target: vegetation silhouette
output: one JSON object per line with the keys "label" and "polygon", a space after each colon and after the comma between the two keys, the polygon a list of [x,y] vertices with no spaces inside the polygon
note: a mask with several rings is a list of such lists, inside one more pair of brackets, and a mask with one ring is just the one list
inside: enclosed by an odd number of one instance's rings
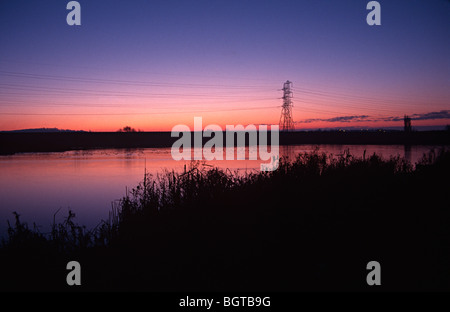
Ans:
{"label": "vegetation silhouette", "polygon": [[[146,173],[143,181],[113,205],[108,219],[89,231],[73,222],[75,216],[71,210],[63,223],[53,225],[50,233],[40,233],[36,225],[31,229],[21,222],[17,213],[0,250],[2,290],[73,290],[65,284],[66,263],[72,260],[80,261],[82,269],[82,284],[74,290],[207,291],[262,291],[425,290],[448,290],[450,285],[450,226],[449,196],[450,150],[428,152],[415,166],[399,156],[383,159],[375,154],[356,159],[349,151],[337,156],[316,152],[299,154],[294,160],[281,159],[278,170],[271,172],[251,172],[242,174],[194,163],[182,173],[170,172],[155,176]],[[377,260],[382,266],[382,285],[375,288],[366,284],[367,262]]]}
{"label": "vegetation silhouette", "polygon": [[118,130],[116,131],[118,132],[137,132],[136,129],[129,126],[126,126],[122,128]]}

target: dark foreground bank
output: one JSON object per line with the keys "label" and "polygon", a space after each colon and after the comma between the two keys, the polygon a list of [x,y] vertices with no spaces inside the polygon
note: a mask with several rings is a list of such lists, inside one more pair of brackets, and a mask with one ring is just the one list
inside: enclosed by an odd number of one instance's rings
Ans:
{"label": "dark foreground bank", "polygon": [[[5,133],[0,133],[0,155],[11,154],[23,152],[58,152],[72,150],[110,148],[139,148],[162,147],[171,147],[178,137],[171,137],[171,132],[132,132],[128,133],[120,132],[65,132],[43,133]],[[316,132],[281,132],[279,138],[281,145],[316,144],[356,144],[375,145],[379,144],[386,145],[390,144],[411,145],[450,145],[450,131],[426,131],[406,133],[399,131],[348,131],[344,132],[336,131],[318,131]],[[209,138],[203,138],[203,145]],[[224,137],[224,146],[226,146],[225,135]],[[270,133],[268,136],[270,141]]]}
{"label": "dark foreground bank", "polygon": [[[147,175],[142,183],[121,200],[111,212],[109,219],[90,231],[76,224],[72,214],[61,224],[54,224],[51,233],[42,234],[17,220],[11,223],[8,236],[0,250],[0,290],[133,290],[156,291],[255,291],[378,290],[415,291],[450,289],[450,187],[450,151],[431,152],[414,168],[401,158],[380,159],[376,154],[359,160],[347,154],[333,159],[318,153],[302,154],[294,161],[282,163],[277,171],[238,177],[218,169],[204,170],[196,165],[182,174],[170,173],[158,178]],[[66,281],[66,264],[73,259],[81,264],[82,286],[67,286]],[[381,266],[381,286],[368,286],[366,280],[369,271],[366,267],[369,261],[378,261]]]}

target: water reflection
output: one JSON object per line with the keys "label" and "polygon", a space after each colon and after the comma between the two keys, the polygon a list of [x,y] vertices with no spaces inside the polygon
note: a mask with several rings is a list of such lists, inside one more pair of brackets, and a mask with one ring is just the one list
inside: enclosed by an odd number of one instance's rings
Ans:
{"label": "water reflection", "polygon": [[279,149],[280,159],[285,159],[289,161],[293,161],[295,159],[296,155],[294,151],[294,146],[290,145],[283,145],[285,146],[280,146]]}
{"label": "water reflection", "polygon": [[407,161],[411,163],[412,161],[412,149],[411,145],[404,145],[404,157]]}

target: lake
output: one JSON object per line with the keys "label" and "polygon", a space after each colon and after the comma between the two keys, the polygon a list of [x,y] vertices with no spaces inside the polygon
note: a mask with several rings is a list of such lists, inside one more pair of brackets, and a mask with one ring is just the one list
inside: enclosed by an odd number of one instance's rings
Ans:
{"label": "lake", "polygon": [[[60,209],[55,220],[62,222],[70,209],[76,214],[75,222],[88,228],[93,228],[103,219],[107,219],[113,201],[122,198],[127,190],[134,187],[143,179],[145,170],[154,175],[169,170],[182,171],[185,165],[189,165],[188,161],[176,161],[172,159],[170,148],[112,149],[72,151],[53,153],[26,153],[0,157],[0,236],[4,237],[7,229],[7,220],[14,221],[12,212],[17,211],[21,216],[21,220],[28,222],[30,227],[35,221],[41,232],[48,232],[53,221],[54,214]],[[295,157],[296,153],[317,150],[337,155],[348,149],[355,156],[362,157],[365,150],[367,157],[375,152],[386,158],[399,155],[414,163],[432,148],[440,148],[435,146],[369,145],[297,145],[293,146],[280,146],[280,156]],[[224,160],[207,162],[206,164],[228,169],[241,173],[259,170],[261,161],[255,160]],[[246,149],[247,155],[256,151],[251,147]]]}

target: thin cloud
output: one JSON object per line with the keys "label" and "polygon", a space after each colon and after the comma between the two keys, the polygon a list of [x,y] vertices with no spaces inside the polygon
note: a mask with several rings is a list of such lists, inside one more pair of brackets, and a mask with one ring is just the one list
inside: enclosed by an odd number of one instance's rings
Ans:
{"label": "thin cloud", "polygon": [[[300,123],[327,122],[333,123],[338,122],[381,122],[392,121],[396,122],[399,121],[403,121],[404,116],[396,116],[378,117],[366,115],[355,115],[351,116],[340,116],[329,118],[322,118],[306,119],[295,122]],[[450,110],[440,110],[442,111],[424,113],[420,114],[413,114],[409,116],[412,120],[427,120],[446,119],[450,119]]]}
{"label": "thin cloud", "polygon": [[[440,110],[442,111],[435,112],[431,112],[419,114],[413,114],[409,116],[412,120],[427,120],[446,119],[450,119],[450,110]],[[381,121],[403,121],[404,116],[394,116],[390,117],[386,117],[379,120]]]}
{"label": "thin cloud", "polygon": [[295,122],[298,123],[303,123],[322,122],[332,122],[330,123],[337,122],[355,122],[368,121],[369,116],[367,115],[356,115],[352,116],[341,116],[324,119],[319,118],[317,119],[308,119],[297,121]]}
{"label": "thin cloud", "polygon": [[413,114],[411,117],[411,119],[416,120],[425,120],[444,119],[449,119],[450,117],[450,110],[442,110],[438,112],[431,112],[423,114]]}

